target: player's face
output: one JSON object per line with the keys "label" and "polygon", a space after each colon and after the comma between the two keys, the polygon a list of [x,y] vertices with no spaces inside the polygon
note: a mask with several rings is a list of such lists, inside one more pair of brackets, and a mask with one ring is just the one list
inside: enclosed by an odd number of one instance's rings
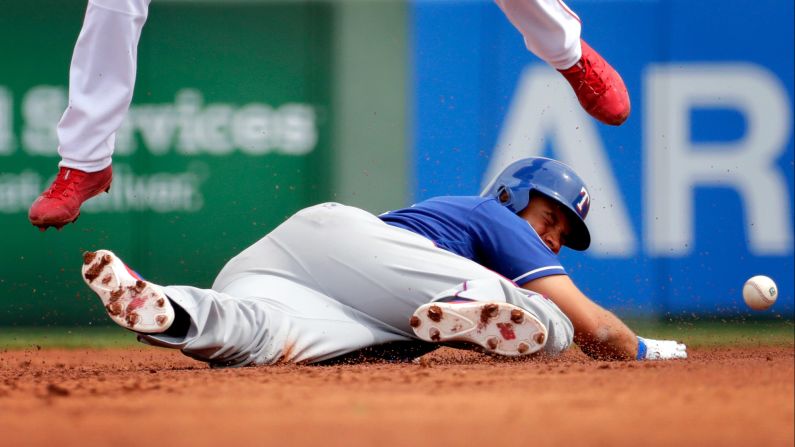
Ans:
{"label": "player's face", "polygon": [[524,218],[533,228],[538,234],[544,243],[555,253],[559,253],[560,249],[566,242],[566,238],[570,231],[570,227],[568,219],[561,206],[556,202],[544,196],[534,194],[531,198],[529,205],[520,213],[520,217]]}

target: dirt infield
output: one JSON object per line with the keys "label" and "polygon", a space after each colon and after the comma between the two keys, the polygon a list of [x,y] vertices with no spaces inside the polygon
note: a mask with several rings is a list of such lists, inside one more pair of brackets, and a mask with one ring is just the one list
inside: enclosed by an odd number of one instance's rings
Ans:
{"label": "dirt infield", "polygon": [[128,445],[294,445],[335,446],[604,445],[719,445],[792,446],[793,438],[793,347],[693,348],[690,360],[671,362],[594,362],[575,351],[557,359],[505,361],[447,348],[425,356],[419,364],[360,364],[336,366],[284,366],[213,370],[176,352],[152,348],[104,350],[33,350],[0,352],[0,444],[9,446]]}

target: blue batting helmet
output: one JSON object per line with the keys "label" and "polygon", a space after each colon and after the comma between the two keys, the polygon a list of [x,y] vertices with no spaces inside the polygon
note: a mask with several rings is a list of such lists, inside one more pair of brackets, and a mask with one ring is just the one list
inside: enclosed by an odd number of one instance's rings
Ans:
{"label": "blue batting helmet", "polygon": [[590,244],[590,233],[584,221],[589,210],[590,196],[584,181],[566,164],[548,158],[530,157],[513,162],[499,173],[485,188],[481,193],[481,197],[494,197],[504,206],[517,214],[528,206],[531,191],[536,191],[558,202],[568,216],[572,230],[565,240],[565,245],[575,250],[586,250]]}

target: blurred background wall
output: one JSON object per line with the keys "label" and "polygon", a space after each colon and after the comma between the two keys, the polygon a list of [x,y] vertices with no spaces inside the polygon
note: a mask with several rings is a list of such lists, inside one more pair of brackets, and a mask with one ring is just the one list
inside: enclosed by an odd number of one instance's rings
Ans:
{"label": "blurred background wall", "polygon": [[588,219],[594,238],[587,255],[563,250],[564,264],[577,284],[595,300],[626,313],[746,315],[740,291],[746,278],[763,273],[778,281],[781,297],[767,315],[793,312],[793,3],[776,1],[593,0],[568,2],[583,21],[583,37],[621,73],[631,95],[633,111],[628,121],[618,129],[596,123],[581,110],[564,79],[524,49],[522,38],[493,4],[485,1],[429,1],[412,3],[411,22],[414,85],[413,120],[414,196],[419,199],[442,194],[476,193],[491,175],[513,159],[531,155],[551,156],[571,165],[590,185],[592,204]]}
{"label": "blurred background wall", "polygon": [[151,281],[208,287],[224,262],[302,207],[328,199],[359,206],[378,213],[439,194],[476,194],[487,178],[512,159],[532,155],[552,156],[574,166],[591,185],[594,244],[589,253],[564,253],[564,263],[577,283],[597,301],[631,315],[747,315],[740,294],[743,281],[755,273],[771,275],[780,286],[779,302],[763,315],[793,317],[793,5],[786,1],[573,1],[568,4],[583,18],[583,36],[623,74],[633,100],[633,113],[625,126],[610,129],[586,117],[562,78],[525,50],[520,36],[491,1],[225,1],[153,0],[139,48],[139,69],[132,109],[118,137],[112,193],[87,203],[78,224],[41,234],[26,221],[27,207],[57,171],[55,125],[65,105],[69,61],[85,8],[84,0],[33,0],[6,5],[0,20],[0,223],[0,325],[104,324],[106,319],[78,275],[82,250],[112,248]]}

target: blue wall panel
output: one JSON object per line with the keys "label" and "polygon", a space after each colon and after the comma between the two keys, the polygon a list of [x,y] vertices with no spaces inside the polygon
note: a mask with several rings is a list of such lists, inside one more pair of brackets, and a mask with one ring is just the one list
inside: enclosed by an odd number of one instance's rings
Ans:
{"label": "blue wall panel", "polygon": [[[567,3],[583,19],[583,38],[602,53],[623,76],[632,97],[633,111],[627,123],[617,128],[586,120],[585,128],[595,129],[596,140],[581,126],[564,127],[565,131],[583,141],[583,151],[601,152],[607,162],[599,173],[615,182],[616,194],[607,196],[604,190],[592,190],[594,207],[626,209],[625,250],[610,250],[595,237],[596,250],[580,253],[563,250],[562,259],[579,286],[601,304],[630,313],[652,313],[733,315],[750,313],[742,302],[741,289],[745,279],[758,273],[774,277],[780,288],[779,302],[764,315],[793,315],[793,2],[767,1],[618,1],[574,1]],[[414,199],[419,200],[442,194],[477,194],[496,155],[495,151],[521,87],[522,73],[545,64],[526,50],[521,37],[492,1],[414,1],[411,13],[412,38]],[[716,161],[742,149],[744,140],[767,125],[777,130],[771,162],[762,167],[732,166],[724,172],[706,172],[703,179],[697,176],[687,190],[695,205],[683,218],[691,221],[693,239],[667,243],[654,223],[661,211],[651,203],[662,204],[669,192],[658,184],[677,183],[682,166],[665,166],[668,151],[691,151],[694,163],[709,163],[709,157],[696,160],[696,155],[710,150]],[[729,98],[739,90],[737,101],[712,93],[709,100],[702,101],[697,90],[689,95],[690,106],[680,114],[666,102],[677,97],[675,89],[661,80],[669,73],[686,77],[690,74],[712,76],[710,85],[725,89]],[[565,140],[551,131],[527,143],[527,155],[538,154],[572,160],[572,150],[560,152]],[[771,174],[773,188],[763,197],[744,195],[732,181],[758,171]],[[543,96],[530,101],[548,101],[550,109],[572,103],[569,90],[555,97]],[[686,121],[678,140],[667,133],[680,116]],[[544,103],[537,115],[527,117],[528,127],[544,121]],[[753,103],[764,106],[765,114],[753,113]],[[759,159],[768,158],[760,142]],[[660,173],[656,188],[651,173]],[[758,148],[743,147],[750,155]],[[572,116],[583,113],[574,106]],[[760,227],[768,237],[760,239]],[[730,80],[735,73],[740,81]]]}

